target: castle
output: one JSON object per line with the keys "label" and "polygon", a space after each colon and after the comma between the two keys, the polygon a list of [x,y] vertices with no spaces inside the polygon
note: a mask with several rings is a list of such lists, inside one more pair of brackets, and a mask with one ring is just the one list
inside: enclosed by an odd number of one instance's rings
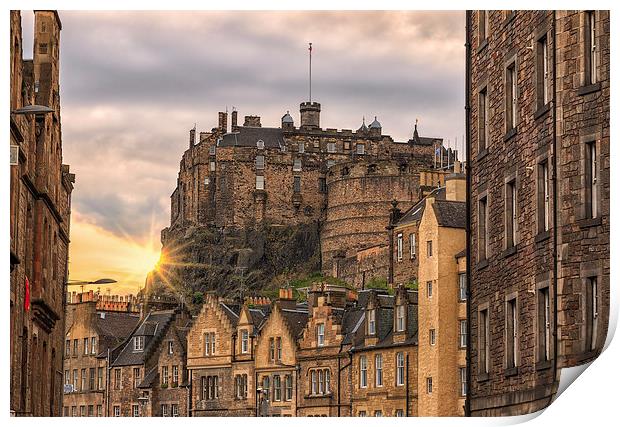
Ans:
{"label": "castle", "polygon": [[[358,251],[388,243],[387,225],[393,200],[405,211],[442,181],[440,169],[455,161],[458,152],[444,148],[442,139],[419,136],[416,124],[411,138],[406,142],[398,142],[388,135],[382,134],[382,127],[377,118],[367,126],[364,121],[357,131],[320,127],[321,104],[314,102],[302,102],[300,106],[300,125],[296,128],[294,118],[288,112],[281,118],[281,127],[262,127],[260,116],[245,116],[243,125],[238,125],[238,111],[232,111],[230,128],[227,112],[218,112],[218,126],[209,132],[200,132],[196,142],[196,128],[189,131],[189,147],[182,156],[176,187],[171,196],[171,226],[161,231],[164,247],[173,232],[189,226],[210,227],[226,232],[264,224],[276,226],[318,223],[321,236],[321,264],[324,275],[342,276],[337,263],[344,258],[355,258]],[[437,182],[423,177],[434,172]],[[356,281],[354,272],[345,279]]]}

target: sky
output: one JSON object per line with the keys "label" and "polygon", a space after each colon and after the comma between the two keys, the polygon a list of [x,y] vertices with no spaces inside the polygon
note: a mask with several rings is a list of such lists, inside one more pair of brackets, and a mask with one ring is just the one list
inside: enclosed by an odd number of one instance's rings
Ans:
{"label": "sky", "polygon": [[[111,292],[135,294],[159,256],[159,231],[169,224],[171,194],[175,186],[180,159],[188,144],[188,132],[196,123],[198,131],[208,131],[217,125],[217,112],[237,108],[240,117],[259,114],[263,126],[279,126],[281,117],[288,109],[299,124],[299,103],[308,99],[308,42],[312,42],[312,99],[322,104],[321,127],[358,129],[364,116],[369,123],[376,115],[385,133],[402,142],[410,139],[416,118],[422,136],[443,137],[448,145],[463,151],[464,117],[464,12],[389,11],[281,12],[231,12],[219,11],[161,12],[61,11],[61,119],[63,138],[63,160],[77,176],[72,201],[70,260],[70,280],[95,280],[103,277],[118,280]],[[33,13],[25,10],[22,14],[24,45],[31,45]],[[31,58],[32,47],[24,49],[24,58]]]}

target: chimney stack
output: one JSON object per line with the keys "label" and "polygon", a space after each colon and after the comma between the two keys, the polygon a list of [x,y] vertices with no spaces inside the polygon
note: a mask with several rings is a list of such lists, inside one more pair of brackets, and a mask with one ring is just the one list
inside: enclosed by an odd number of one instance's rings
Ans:
{"label": "chimney stack", "polygon": [[260,116],[245,116],[244,121],[244,127],[261,127]]}
{"label": "chimney stack", "polygon": [[236,132],[238,127],[238,113],[234,108],[231,114],[231,132]]}
{"label": "chimney stack", "polygon": [[195,127],[189,131],[189,147],[191,148],[195,145],[195,141],[196,129]]}
{"label": "chimney stack", "polygon": [[220,132],[225,133],[227,132],[227,112],[218,112],[218,128]]}

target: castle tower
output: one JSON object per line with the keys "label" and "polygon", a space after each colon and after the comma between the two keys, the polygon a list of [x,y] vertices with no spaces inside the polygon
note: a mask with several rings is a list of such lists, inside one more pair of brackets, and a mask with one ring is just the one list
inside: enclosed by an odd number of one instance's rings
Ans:
{"label": "castle tower", "polygon": [[300,104],[300,108],[301,124],[300,128],[305,130],[318,129],[320,128],[320,115],[321,107],[320,103],[314,102],[304,102]]}

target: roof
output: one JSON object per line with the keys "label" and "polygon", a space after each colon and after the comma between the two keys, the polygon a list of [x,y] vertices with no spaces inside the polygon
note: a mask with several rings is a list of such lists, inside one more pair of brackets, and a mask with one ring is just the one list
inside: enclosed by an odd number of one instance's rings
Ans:
{"label": "roof", "polygon": [[370,129],[376,128],[380,128],[382,127],[380,123],[381,122],[378,122],[376,115],[374,120],[369,126]]}
{"label": "roof", "polygon": [[98,348],[100,354],[107,352],[108,348],[115,347],[124,341],[132,333],[139,321],[139,315],[133,313],[98,311],[96,315],[95,325],[99,333],[99,343]]}
{"label": "roof", "polygon": [[287,112],[282,118],[282,123],[294,123],[294,121],[292,117],[289,113],[288,110]]}
{"label": "roof", "polygon": [[239,319],[239,315],[242,307],[238,304],[233,304],[220,302],[220,305],[223,311],[227,315],[234,328],[237,324]]}
{"label": "roof", "polygon": [[[127,338],[117,356],[112,363],[112,366],[116,366],[139,365],[144,363],[146,356],[152,349],[156,347],[166,332],[175,315],[175,311],[171,310],[164,310],[150,312],[131,336]],[[133,338],[138,336],[145,336],[144,351],[133,351]]]}
{"label": "roof", "polygon": [[433,207],[437,221],[439,226],[454,228],[465,228],[466,224],[466,206],[465,202],[457,201],[439,200],[435,200]]}
{"label": "roof", "polygon": [[463,249],[463,250],[456,254],[455,257],[456,259],[461,258],[466,256],[466,249]]}
{"label": "roof", "polygon": [[396,226],[406,225],[416,221],[420,221],[423,215],[425,209],[426,201],[426,197],[433,195],[438,200],[445,199],[445,187],[440,187],[436,188],[424,198],[419,201],[406,211],[397,222]]}
{"label": "roof", "polygon": [[265,148],[280,148],[284,145],[283,130],[279,128],[253,127],[243,126],[237,128],[237,131],[224,134],[217,144],[218,147],[256,147],[259,140],[263,140]]}
{"label": "roof", "polygon": [[285,320],[292,334],[295,338],[299,337],[303,330],[308,320],[308,310],[290,309],[281,309],[281,313]]}
{"label": "roof", "polygon": [[154,384],[155,386],[155,381],[157,378],[158,371],[158,367],[156,364],[145,376],[143,380],[138,386],[138,388],[151,388]]}

